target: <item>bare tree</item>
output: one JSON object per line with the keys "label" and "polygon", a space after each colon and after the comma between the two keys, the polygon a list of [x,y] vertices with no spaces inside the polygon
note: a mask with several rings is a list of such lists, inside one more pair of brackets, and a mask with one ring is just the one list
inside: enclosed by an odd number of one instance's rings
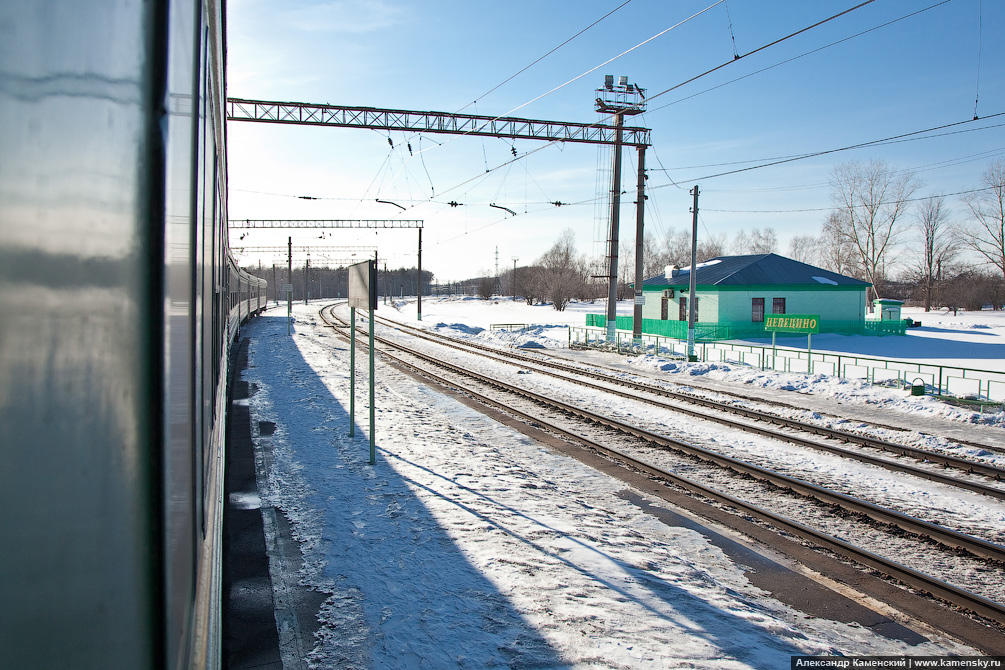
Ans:
{"label": "bare tree", "polygon": [[777,236],[775,232],[772,228],[768,227],[762,230],[758,228],[754,228],[751,235],[751,249],[750,253],[759,254],[763,254],[776,253],[778,246]]}
{"label": "bare tree", "polygon": [[[598,256],[584,260],[584,280],[588,291],[589,299],[594,300],[599,297],[607,297],[607,277],[608,269],[606,256]],[[622,284],[619,279],[618,292],[619,300]]]}
{"label": "bare tree", "polygon": [[492,298],[495,282],[494,278],[486,276],[479,279],[477,284],[478,296],[483,300],[488,300]]}
{"label": "bare tree", "polygon": [[860,271],[856,252],[852,244],[841,233],[842,223],[840,214],[836,212],[831,212],[823,223],[819,243],[819,259],[822,267],[837,273],[863,278],[865,274]]}
{"label": "bare tree", "polygon": [[690,264],[691,246],[691,237],[689,231],[668,229],[663,241],[663,248],[662,265],[676,265],[680,268]]}
{"label": "bare tree", "polygon": [[967,246],[983,257],[1005,277],[1005,160],[1000,159],[990,162],[982,174],[982,183],[985,188],[977,192],[964,196],[963,200],[972,217],[963,231],[963,237]]}
{"label": "bare tree", "polygon": [[665,265],[663,248],[651,234],[647,232],[644,237],[643,242],[643,277],[648,278],[662,274]]}
{"label": "bare tree", "polygon": [[771,227],[763,229],[757,228],[753,228],[749,236],[743,228],[737,233],[730,247],[734,253],[738,255],[776,253],[778,245],[776,233]]}
{"label": "bare tree", "polygon": [[944,293],[944,305],[955,312],[959,309],[970,311],[981,311],[986,305],[998,311],[1005,302],[1005,279],[999,276],[997,270],[990,272],[986,270],[979,270],[971,267],[965,269],[957,275],[947,278]]}
{"label": "bare tree", "polygon": [[795,236],[790,241],[788,252],[788,257],[800,262],[813,265],[819,264],[820,239],[815,236],[809,235],[803,236]]}
{"label": "bare tree", "polygon": [[[707,237],[699,237],[697,247],[697,261],[702,262],[709,259],[725,255],[727,247],[727,236],[723,233],[716,235],[710,235]],[[686,264],[690,266],[690,249],[688,252],[688,260]],[[690,246],[690,235],[688,235],[688,243]]]}
{"label": "bare tree", "polygon": [[[690,230],[680,230],[668,229],[660,243],[653,242],[644,258],[645,276],[650,277],[663,273],[666,265],[675,265],[679,267],[686,267],[690,265],[691,259],[691,239]],[[707,237],[699,237],[697,248],[697,260],[701,262],[716,257],[724,255],[728,246],[726,234],[720,234]]]}
{"label": "bare tree", "polygon": [[545,296],[551,300],[556,311],[563,311],[573,296],[582,293],[586,266],[576,253],[574,234],[571,229],[566,229],[558,240],[541,258],[538,262],[542,269],[542,278],[545,285]]}
{"label": "bare tree", "polygon": [[879,296],[891,252],[903,227],[901,220],[908,208],[908,201],[920,185],[911,171],[898,172],[882,161],[875,160],[867,163],[854,162],[838,165],[833,171],[830,182],[836,217],[827,221],[833,223],[838,241],[849,243],[855,251],[866,281],[872,283],[873,298]]}
{"label": "bare tree", "polygon": [[519,284],[523,292],[524,298],[527,305],[533,305],[544,301],[545,291],[545,283],[542,278],[544,273],[543,269],[535,264],[524,268],[520,268],[521,275],[519,279]]}
{"label": "bare tree", "polygon": [[924,199],[919,206],[916,224],[921,236],[921,254],[916,269],[916,277],[924,293],[925,312],[931,311],[934,288],[943,278],[943,274],[959,251],[959,240],[949,220],[949,211],[942,196]]}
{"label": "bare tree", "polygon": [[750,237],[746,232],[745,229],[740,229],[736,234],[730,244],[731,253],[738,255],[742,255],[754,253],[750,251],[751,242]]}

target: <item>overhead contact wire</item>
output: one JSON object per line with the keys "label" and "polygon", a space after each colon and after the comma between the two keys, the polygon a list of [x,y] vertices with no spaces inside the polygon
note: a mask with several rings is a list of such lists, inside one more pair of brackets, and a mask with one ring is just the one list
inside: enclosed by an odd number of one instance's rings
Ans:
{"label": "overhead contact wire", "polygon": [[572,36],[511,76],[484,93],[476,97],[474,101],[456,111],[458,112],[462,111],[472,104],[475,104],[482,99],[518,76],[546,58],[583,34],[630,3],[633,0],[626,0],[623,3]]}
{"label": "overhead contact wire", "polygon": [[866,0],[860,4],[778,39],[721,64],[661,92],[648,96],[647,102],[686,85],[740,60],[748,56],[755,54],[801,34],[848,14],[874,2],[876,0]]}

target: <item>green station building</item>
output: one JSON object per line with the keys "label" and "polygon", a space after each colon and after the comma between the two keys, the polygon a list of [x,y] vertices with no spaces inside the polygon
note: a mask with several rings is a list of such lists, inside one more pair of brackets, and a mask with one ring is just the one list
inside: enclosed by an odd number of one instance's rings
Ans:
{"label": "green station building", "polygon": [[[695,271],[697,316],[696,337],[702,340],[717,340],[767,337],[764,327],[765,314],[819,314],[821,333],[862,334],[904,334],[904,321],[876,320],[866,310],[868,282],[829,271],[774,254],[757,254],[719,257],[698,264]],[[643,280],[642,333],[686,339],[689,301],[690,269],[668,266],[662,275]],[[632,316],[618,317],[617,329],[632,330]],[[605,316],[590,314],[586,325],[604,326]]]}

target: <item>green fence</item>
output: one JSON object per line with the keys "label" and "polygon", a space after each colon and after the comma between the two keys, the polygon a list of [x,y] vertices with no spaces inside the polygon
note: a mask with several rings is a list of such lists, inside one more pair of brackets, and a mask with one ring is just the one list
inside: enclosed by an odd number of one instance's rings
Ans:
{"label": "green fence", "polygon": [[[695,336],[697,340],[708,341],[760,338],[770,337],[772,333],[765,331],[763,323],[735,322],[698,322],[695,326]],[[821,320],[819,333],[828,333],[850,335],[905,335],[906,323],[902,321],[851,321]],[[687,339],[688,321],[649,319],[643,318],[642,323],[642,333],[680,339]],[[606,314],[586,314],[586,327],[606,327]],[[633,316],[616,316],[616,327],[619,330],[633,331]],[[781,333],[777,337],[789,336]]]}

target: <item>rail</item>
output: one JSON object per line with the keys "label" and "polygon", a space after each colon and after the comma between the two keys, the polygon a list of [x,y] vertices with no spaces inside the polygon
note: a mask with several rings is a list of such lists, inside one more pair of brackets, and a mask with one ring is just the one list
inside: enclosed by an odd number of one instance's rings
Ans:
{"label": "rail", "polygon": [[[492,378],[388,341],[383,343],[420,359],[483,383],[586,420],[701,459],[734,471],[845,509],[932,539],[940,544],[996,561],[1005,560],[1005,547],[891,510],[715,452],[636,427]],[[757,516],[866,565],[877,569],[914,587],[1001,623],[1005,621],[1005,606],[879,556],[775,513],[757,507],[721,492],[657,467],[555,424],[539,416],[527,413],[457,382],[435,374],[425,364],[415,365],[384,349],[381,354],[398,363],[463,391],[481,401],[522,417],[536,425],[543,426],[660,478],[666,479]]]}
{"label": "rail", "polygon": [[[926,394],[989,402],[1005,402],[1005,372],[895,360],[850,354],[800,350],[786,347],[776,347],[719,342],[696,342],[695,352],[700,361],[731,363],[767,370],[808,374],[826,374],[849,379],[864,379],[870,384],[911,388],[919,378],[924,384]],[[608,345],[604,328],[570,327],[569,348],[609,348],[620,353],[653,353],[686,359],[686,341],[643,333],[641,346],[635,345],[630,332],[616,331],[616,341]]]}

